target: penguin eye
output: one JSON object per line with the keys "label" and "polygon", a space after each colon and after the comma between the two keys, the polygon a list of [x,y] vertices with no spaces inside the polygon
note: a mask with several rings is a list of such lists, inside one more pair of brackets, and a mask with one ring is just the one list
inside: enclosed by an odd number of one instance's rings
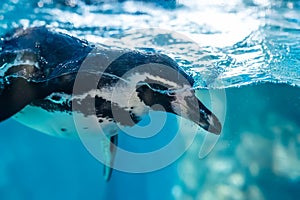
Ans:
{"label": "penguin eye", "polygon": [[143,102],[147,105],[152,105],[153,103],[153,98],[154,94],[152,89],[151,91],[151,88],[147,85],[142,85],[138,87],[137,86],[136,93],[137,91],[137,96],[141,99],[139,100]]}
{"label": "penguin eye", "polygon": [[172,97],[176,96],[176,93],[173,91],[167,90],[166,93],[167,95]]}

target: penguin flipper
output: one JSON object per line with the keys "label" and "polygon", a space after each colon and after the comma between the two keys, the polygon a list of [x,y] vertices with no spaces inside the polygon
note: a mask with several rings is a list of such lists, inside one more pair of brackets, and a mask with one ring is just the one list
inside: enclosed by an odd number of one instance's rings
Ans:
{"label": "penguin flipper", "polygon": [[9,118],[21,110],[27,105],[31,103],[33,101],[37,99],[41,99],[45,97],[51,93],[41,87],[42,84],[28,82],[25,78],[19,77],[16,78],[11,78],[9,82],[9,83],[1,85],[0,86],[0,122],[5,120]]}
{"label": "penguin flipper", "polygon": [[107,143],[108,144],[104,145],[104,162],[103,174],[104,178],[107,182],[110,180],[113,168],[112,169],[116,152],[116,149],[118,141],[118,135],[113,135],[115,136],[111,136],[109,139],[105,139],[105,140]]}

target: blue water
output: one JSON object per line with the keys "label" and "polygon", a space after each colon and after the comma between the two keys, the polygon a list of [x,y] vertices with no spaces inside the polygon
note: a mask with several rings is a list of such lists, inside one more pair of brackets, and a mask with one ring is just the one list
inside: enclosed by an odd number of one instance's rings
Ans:
{"label": "blue water", "polygon": [[[28,27],[42,25],[48,25],[58,31],[62,31],[88,41],[117,47],[162,52],[176,60],[182,68],[194,77],[197,87],[207,90],[226,92],[226,101],[220,103],[226,105],[225,122],[221,136],[212,152],[204,159],[198,159],[199,148],[203,138],[200,134],[190,148],[178,161],[167,167],[158,171],[144,174],[131,174],[115,171],[110,182],[106,184],[102,177],[102,165],[90,155],[79,141],[65,140],[48,136],[23,126],[11,119],[0,124],[0,199],[148,199],[229,199],[298,199],[300,195],[300,63],[300,1],[269,1],[265,0],[223,1],[179,1],[176,9],[165,9],[160,6],[138,2],[110,3],[91,5],[78,1],[74,1],[77,5],[72,7],[48,0],[12,0],[0,3],[0,31],[1,35],[13,28],[21,26]],[[175,128],[169,122],[163,132],[167,133]],[[120,143],[135,146],[124,138]]]}

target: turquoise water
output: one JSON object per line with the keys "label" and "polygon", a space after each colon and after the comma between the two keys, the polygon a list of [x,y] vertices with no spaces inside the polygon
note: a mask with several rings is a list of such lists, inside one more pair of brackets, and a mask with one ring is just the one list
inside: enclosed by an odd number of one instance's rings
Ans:
{"label": "turquoise water", "polygon": [[[297,199],[300,194],[300,91],[299,86],[300,68],[300,1],[210,1],[179,1],[177,9],[165,9],[138,2],[110,3],[91,5],[76,1],[73,7],[49,0],[34,1],[14,0],[0,3],[0,34],[4,34],[12,28],[22,26],[27,27],[45,25],[92,42],[125,48],[134,48],[165,53],[177,61],[196,81],[196,87],[212,91],[225,91],[226,98],[222,105],[226,105],[225,122],[221,136],[212,152],[204,159],[198,159],[198,151],[204,136],[200,134],[187,152],[176,162],[162,170],[145,174],[130,174],[115,171],[110,182],[106,184],[102,177],[102,165],[91,156],[79,141],[63,140],[45,135],[23,126],[11,119],[0,124],[0,199],[161,199]],[[119,142],[131,148],[137,147],[125,138]],[[166,133],[175,127],[168,123],[164,129]]]}

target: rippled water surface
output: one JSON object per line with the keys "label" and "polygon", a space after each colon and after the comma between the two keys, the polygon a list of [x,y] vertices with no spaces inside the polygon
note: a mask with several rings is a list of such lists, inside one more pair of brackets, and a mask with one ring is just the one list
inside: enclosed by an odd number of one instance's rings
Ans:
{"label": "rippled water surface", "polygon": [[181,66],[198,80],[196,86],[214,88],[238,86],[259,82],[282,82],[294,85],[300,85],[299,81],[300,73],[299,67],[300,9],[297,1],[222,1],[179,1],[176,9],[165,9],[149,4],[144,4],[140,2],[110,3],[99,3],[95,5],[89,5],[75,0],[71,6],[65,6],[61,1],[43,0],[37,1],[14,0],[8,3],[1,3],[1,32],[5,33],[9,28],[23,26],[47,25],[95,43],[101,43],[129,48],[148,48],[163,52],[176,59]]}

